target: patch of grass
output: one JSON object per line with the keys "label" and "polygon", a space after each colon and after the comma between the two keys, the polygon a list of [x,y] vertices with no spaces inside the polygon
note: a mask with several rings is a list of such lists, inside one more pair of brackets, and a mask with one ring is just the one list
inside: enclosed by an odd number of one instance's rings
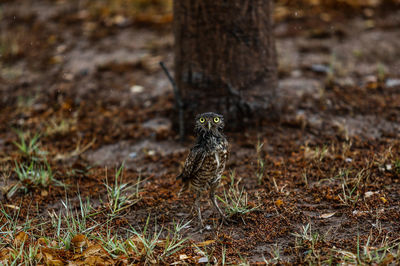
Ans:
{"label": "patch of grass", "polygon": [[326,145],[324,145],[321,147],[317,146],[314,148],[310,147],[307,143],[304,148],[304,153],[305,157],[317,162],[321,163],[330,153],[330,147]]}
{"label": "patch of grass", "polygon": [[264,176],[265,170],[265,161],[263,157],[262,150],[264,143],[261,143],[259,139],[256,146],[257,162],[257,166],[256,177],[257,175],[258,184],[260,185]]}
{"label": "patch of grass", "polygon": [[215,249],[214,247],[209,248],[205,247],[203,249],[195,244],[192,245],[195,247],[196,254],[200,256],[196,262],[197,263],[206,263],[206,265],[211,265],[211,263],[215,262],[216,264],[217,260],[214,255]]}
{"label": "patch of grass", "polygon": [[20,245],[11,249],[13,249],[10,253],[9,252],[10,256],[9,260],[6,265],[37,265],[39,261],[38,261],[37,257],[39,248],[39,246],[31,245],[29,245],[25,247],[24,242]]}
{"label": "patch of grass", "polygon": [[26,190],[32,186],[36,186],[45,188],[55,181],[53,172],[50,165],[46,161],[46,168],[40,165],[37,165],[32,161],[29,166],[23,163],[19,164],[15,161],[15,171],[17,175],[19,180],[24,186]]}
{"label": "patch of grass", "polygon": [[189,239],[187,238],[183,238],[182,235],[182,230],[188,227],[189,227],[190,221],[189,221],[185,223],[183,221],[179,222],[173,222],[173,227],[172,229],[168,229],[168,234],[165,243],[164,249],[162,254],[165,258],[177,252],[183,248],[183,243],[184,243]]}
{"label": "patch of grass", "polygon": [[50,120],[47,124],[45,131],[45,135],[64,135],[68,133],[77,123],[77,119],[78,118],[74,117],[72,118],[60,119],[54,118]]}
{"label": "patch of grass", "polygon": [[277,243],[275,243],[271,249],[270,256],[271,254],[271,259],[267,260],[264,256],[263,259],[266,264],[267,265],[274,264],[272,265],[278,264],[281,259],[280,253],[280,249]]}
{"label": "patch of grass", "polygon": [[122,238],[115,234],[113,235],[110,228],[108,228],[106,236],[101,236],[103,235],[98,234],[98,238],[97,236],[96,239],[101,241],[102,245],[102,246],[113,258],[117,258],[118,256],[123,255],[129,256],[130,251],[129,246],[124,242]]}
{"label": "patch of grass", "polygon": [[54,211],[48,213],[50,217],[52,226],[55,231],[54,237],[57,241],[58,245],[58,249],[59,248],[71,249],[71,241],[74,236],[80,234],[87,235],[91,232],[96,228],[101,225],[91,218],[96,215],[94,209],[91,205],[89,197],[85,203],[78,194],[79,202],[79,208],[73,208],[69,203],[68,199],[65,201],[61,201],[63,208],[61,208],[58,214]]}
{"label": "patch of grass", "polygon": [[16,131],[16,132],[19,138],[19,142],[13,142],[14,144],[18,149],[21,154],[24,158],[29,159],[37,160],[39,158],[35,156],[37,156],[41,154],[42,153],[39,148],[40,143],[39,145],[40,134],[35,134],[32,138],[30,133],[25,133],[21,131],[17,130]]}
{"label": "patch of grass", "polygon": [[358,171],[355,178],[351,178],[350,175],[351,171],[348,169],[341,169],[338,176],[341,178],[342,184],[341,182],[342,193],[338,195],[339,198],[341,202],[345,205],[352,206],[354,207],[361,195],[360,188],[360,186],[361,182],[366,180],[369,176],[369,171],[365,169],[360,169],[362,170]]}
{"label": "patch of grass", "polygon": [[163,262],[168,257],[174,254],[183,248],[184,248],[184,244],[187,240],[187,238],[183,238],[181,231],[188,226],[190,222],[183,222],[173,223],[173,229],[167,229],[168,233],[166,239],[161,239],[161,236],[165,230],[162,228],[158,229],[156,222],[153,232],[151,234],[149,227],[150,216],[148,216],[146,223],[144,227],[140,233],[135,228],[131,228],[130,232],[133,233],[133,237],[127,240],[127,244],[134,253],[147,263],[158,263]]}
{"label": "patch of grass", "polygon": [[332,249],[332,250],[336,256],[334,257],[339,260],[341,264],[360,265],[398,265],[400,262],[400,241],[398,240],[393,242],[383,241],[379,246],[375,247],[370,245],[371,239],[371,235],[369,236],[365,245],[361,246],[360,241],[359,234],[357,237],[357,243],[355,248],[355,252],[336,248]]}
{"label": "patch of grass", "polygon": [[303,224],[302,229],[299,233],[294,233],[291,235],[295,236],[298,241],[295,241],[301,245],[305,242],[309,242],[311,244],[311,248],[314,248],[316,244],[320,239],[320,236],[318,232],[312,232],[312,227],[310,223],[308,223],[308,224],[304,226]]}
{"label": "patch of grass", "polygon": [[14,161],[15,167],[13,172],[15,173],[18,179],[18,183],[13,186],[7,193],[7,197],[11,198],[18,190],[22,190],[26,193],[35,188],[46,188],[53,184],[61,186],[65,185],[54,178],[54,173],[49,163],[45,157],[46,153],[40,149],[40,134],[36,134],[32,136],[29,132],[24,132],[17,130],[16,131],[19,138],[19,142],[14,142],[14,145],[18,148],[18,152],[21,154],[22,160],[21,162]]}
{"label": "patch of grass", "polygon": [[315,159],[319,161],[320,162],[325,158],[328,153],[328,146],[326,145],[321,146],[323,147],[318,147],[318,145],[315,149],[315,153],[314,151],[315,157]]}
{"label": "patch of grass", "polygon": [[295,249],[300,250],[300,254],[304,254],[305,256],[304,260],[312,264],[319,263],[321,257],[320,253],[320,249],[317,248],[317,244],[321,242],[323,240],[321,236],[318,232],[312,231],[312,227],[310,223],[306,224],[308,225],[303,226],[301,231],[297,233],[292,233],[293,236],[295,236],[295,244],[296,242]]}
{"label": "patch of grass", "polygon": [[139,177],[138,181],[134,184],[130,185],[126,183],[121,183],[122,175],[123,175],[124,163],[118,169],[115,175],[114,184],[109,186],[107,175],[106,178],[106,183],[104,184],[107,190],[108,207],[110,211],[110,216],[115,216],[123,210],[137,203],[140,199],[139,194],[140,190],[139,186],[141,182]]}
{"label": "patch of grass", "polygon": [[149,231],[148,228],[150,216],[148,216],[146,223],[141,234],[136,229],[132,228],[131,232],[133,233],[135,237],[128,240],[128,245],[132,248],[135,253],[145,259],[145,263],[157,263],[157,257],[155,253],[155,249],[158,243],[160,243],[160,238],[162,230],[157,231],[157,226],[156,226],[152,235]]}
{"label": "patch of grass", "polygon": [[[240,179],[235,183],[235,174],[233,171],[230,175],[230,180],[231,180],[228,191],[224,190],[224,198],[222,198],[217,195],[216,197],[223,203],[225,207],[225,211],[229,217],[236,215],[244,215],[250,212],[257,210],[260,206],[254,206],[248,202],[248,195],[244,188],[239,188]],[[243,218],[242,219],[244,222]]]}
{"label": "patch of grass", "polygon": [[[12,216],[5,210],[3,205],[1,203],[0,214],[0,221],[5,222],[0,227],[0,251],[5,251],[0,258],[0,265],[36,265],[38,261],[36,257],[38,250],[38,246],[30,244],[29,236],[27,232],[34,228],[33,219],[31,219],[27,216],[24,222],[18,224],[20,213],[20,209],[18,206]],[[7,254],[9,256],[3,256]]]}
{"label": "patch of grass", "polygon": [[0,219],[3,223],[0,227],[0,239],[2,244],[9,244],[9,241],[5,241],[11,239],[12,239],[15,234],[19,231],[25,231],[31,228],[31,224],[32,220],[27,217],[25,223],[21,224],[23,225],[18,224],[18,221],[20,213],[20,208],[18,207],[12,216],[4,209],[4,207],[2,203],[0,203],[1,208],[0,209]]}
{"label": "patch of grass", "polygon": [[7,193],[7,197],[10,198],[19,190],[21,190],[25,193],[35,188],[46,188],[53,184],[60,186],[64,186],[64,184],[54,178],[54,174],[49,163],[46,161],[44,166],[35,162],[36,161],[31,161],[30,164],[23,163],[19,163],[15,162],[15,167],[14,171],[18,178],[18,183],[13,186]]}

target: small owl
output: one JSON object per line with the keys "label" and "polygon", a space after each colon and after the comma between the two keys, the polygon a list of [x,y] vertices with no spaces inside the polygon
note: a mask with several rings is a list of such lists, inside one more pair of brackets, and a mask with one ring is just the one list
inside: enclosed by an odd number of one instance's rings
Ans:
{"label": "small owl", "polygon": [[219,207],[215,197],[215,191],[220,182],[221,176],[226,164],[228,153],[228,142],[222,131],[224,124],[223,116],[212,112],[208,112],[196,116],[195,127],[195,132],[197,136],[196,144],[192,147],[186,160],[182,172],[177,178],[183,179],[183,189],[190,187],[192,191],[196,194],[195,204],[200,224],[203,228],[203,224],[200,207],[200,200],[201,192],[205,190],[209,190],[209,195],[213,204],[221,216],[224,222],[226,222],[227,218]]}

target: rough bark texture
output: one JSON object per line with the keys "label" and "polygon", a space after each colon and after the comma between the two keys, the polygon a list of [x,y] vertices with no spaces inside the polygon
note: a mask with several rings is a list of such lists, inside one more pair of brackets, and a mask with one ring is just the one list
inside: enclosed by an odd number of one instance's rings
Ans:
{"label": "rough bark texture", "polygon": [[223,114],[228,122],[228,126],[234,127],[251,118],[259,119],[268,116],[267,110],[271,109],[277,85],[276,58],[275,46],[272,31],[272,21],[273,1],[269,0],[174,0],[175,66],[175,78],[180,89],[185,106],[185,121],[191,121],[195,114],[207,111],[213,111]]}

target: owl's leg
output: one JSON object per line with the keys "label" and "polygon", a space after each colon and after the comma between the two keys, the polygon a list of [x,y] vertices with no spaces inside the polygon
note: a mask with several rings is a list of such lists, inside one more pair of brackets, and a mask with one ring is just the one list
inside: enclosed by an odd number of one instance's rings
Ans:
{"label": "owl's leg", "polygon": [[212,186],[214,187],[211,187],[209,192],[210,198],[215,208],[216,208],[220,215],[224,224],[227,224],[228,219],[224,213],[223,212],[218,205],[215,195],[215,191],[216,187]]}
{"label": "owl's leg", "polygon": [[199,220],[200,225],[203,229],[204,226],[201,213],[200,205],[200,201],[201,195],[200,191],[197,191],[196,194],[195,205]]}

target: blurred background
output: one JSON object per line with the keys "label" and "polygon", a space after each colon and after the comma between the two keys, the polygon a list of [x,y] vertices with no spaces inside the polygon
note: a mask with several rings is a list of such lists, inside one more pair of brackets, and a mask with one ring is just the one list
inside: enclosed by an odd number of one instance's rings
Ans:
{"label": "blurred background", "polygon": [[[249,202],[240,200],[246,211],[258,205],[258,211],[234,218],[241,224],[223,228],[221,234],[190,232],[185,234],[195,241],[218,241],[202,243],[213,247],[217,258],[224,252],[236,263],[240,260],[239,251],[253,262],[274,258],[271,242],[281,249],[282,261],[299,264],[320,262],[308,248],[318,246],[321,257],[339,263],[348,262],[345,250],[353,252],[355,262],[376,263],[366,255],[358,260],[356,253],[357,243],[373,243],[377,250],[385,240],[388,247],[398,243],[400,228],[399,190],[400,157],[399,153],[400,111],[400,0],[276,0],[274,10],[274,32],[278,54],[279,96],[284,103],[279,119],[242,132],[227,132],[231,145],[231,155],[219,194],[232,189],[234,183],[247,188]],[[98,227],[85,231],[85,235],[105,234],[104,220],[108,220],[105,178],[115,176],[118,167],[125,161],[122,183],[140,179],[140,193],[135,193],[137,201],[127,201],[123,211],[111,219],[118,228],[147,225],[148,212],[155,213],[159,222],[166,226],[190,211],[190,195],[176,196],[181,186],[174,180],[195,137],[189,136],[185,143],[179,143],[177,130],[172,124],[176,120],[172,87],[159,65],[162,60],[173,74],[173,0],[0,0],[0,173],[1,222],[12,216],[22,224],[28,215],[39,221],[53,217],[50,212],[64,208],[61,202],[68,195],[71,209],[80,207],[80,198],[90,197],[96,214],[93,218]],[[18,228],[39,236],[55,231],[57,227],[46,221],[41,229],[25,225]],[[193,248],[187,246],[183,249],[195,264],[202,258]],[[329,232],[322,238],[312,239],[307,223],[320,232]],[[42,179],[31,181],[33,169],[47,169]],[[11,245],[11,233],[0,240],[0,248]],[[71,239],[70,228],[65,226],[58,238]],[[177,253],[164,261],[172,263],[179,257]],[[110,251],[112,259],[119,258],[119,253]],[[66,248],[67,255],[52,255],[71,257],[71,249]],[[389,262],[399,258],[398,251]],[[298,239],[303,239],[301,248]]]}
{"label": "blurred background", "polygon": [[[170,113],[173,102],[170,85],[158,65],[158,61],[165,61],[171,72],[173,68],[172,0],[30,1],[3,1],[0,7],[1,30],[0,37],[1,120],[1,131],[6,140],[11,133],[9,129],[15,127],[25,127],[34,130],[71,134],[72,139],[78,136],[88,141],[95,135],[97,139],[96,144],[114,142],[118,139],[130,139],[148,133],[141,123],[156,116],[171,118]],[[398,85],[400,73],[399,10],[400,2],[395,0],[343,1],[281,1],[276,1],[274,11],[276,44],[278,52],[280,91],[289,102],[286,111],[297,112],[304,92],[317,99],[325,88],[342,87],[363,87],[376,88],[382,85],[392,87]],[[99,128],[104,123],[109,126]]]}

